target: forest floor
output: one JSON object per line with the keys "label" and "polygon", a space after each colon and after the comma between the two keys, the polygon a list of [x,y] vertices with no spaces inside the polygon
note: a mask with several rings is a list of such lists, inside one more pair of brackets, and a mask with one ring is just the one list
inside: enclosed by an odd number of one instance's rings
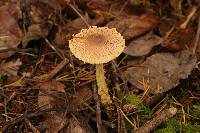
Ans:
{"label": "forest floor", "polygon": [[[195,133],[200,132],[200,70],[198,66],[199,62],[200,42],[200,4],[199,0],[156,0],[152,1],[148,0],[0,0],[0,132],[5,133],[38,133],[42,132],[47,133],[93,133],[97,132],[124,133],[128,132],[145,133],[153,132],[158,133]],[[89,26],[105,27],[114,28],[122,35],[125,40],[125,49],[116,59],[104,64],[105,77],[111,100],[110,109],[102,103],[101,98],[98,94],[98,88],[96,84],[95,68],[94,64],[85,63],[77,58],[70,50],[69,45],[69,40],[73,39],[73,35],[77,34],[83,29],[87,29]]]}

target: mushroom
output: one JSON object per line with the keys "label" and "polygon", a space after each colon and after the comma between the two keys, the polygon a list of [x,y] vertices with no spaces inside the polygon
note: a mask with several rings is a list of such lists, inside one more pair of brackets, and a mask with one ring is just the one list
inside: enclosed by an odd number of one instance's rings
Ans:
{"label": "mushroom", "polygon": [[114,59],[120,55],[123,51],[125,47],[125,40],[121,34],[114,28],[103,27],[91,26],[87,29],[82,29],[78,34],[74,35],[72,39],[70,40],[69,41],[69,47],[74,56],[85,63],[96,64],[96,78],[98,89],[98,94],[100,95],[102,104],[105,105],[109,105],[113,102],[112,101],[108,92],[107,84],[106,83],[104,74],[103,63],[106,63]]}

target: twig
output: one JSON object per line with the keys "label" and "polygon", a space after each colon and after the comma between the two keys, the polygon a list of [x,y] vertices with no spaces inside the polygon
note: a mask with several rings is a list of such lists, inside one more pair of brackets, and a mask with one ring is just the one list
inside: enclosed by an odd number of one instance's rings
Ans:
{"label": "twig", "polygon": [[118,98],[121,99],[122,99],[121,90],[120,89],[119,78],[117,72],[116,66],[113,60],[112,65],[112,76],[114,84],[114,89],[115,87],[114,91],[116,92]]}
{"label": "twig", "polygon": [[56,66],[57,67],[53,69],[55,70],[52,70],[48,75],[47,73],[46,80],[49,80],[53,78],[68,62],[69,64],[69,61],[66,57],[61,63]]}
{"label": "twig", "polygon": [[198,8],[196,7],[198,6],[194,6],[189,14],[186,19],[180,26],[181,29],[185,29],[187,26],[189,22],[194,15]]}
{"label": "twig", "polygon": [[[105,127],[116,128],[116,125],[113,123],[108,121],[102,120],[102,125],[103,125],[107,126]],[[96,122],[96,120],[97,122],[96,117],[92,117],[91,120]]]}
{"label": "twig", "polygon": [[196,50],[198,46],[199,42],[200,38],[199,40],[200,36],[200,18],[199,16],[198,25],[197,33],[196,33],[194,45],[192,53],[195,54]]}
{"label": "twig", "polygon": [[[87,85],[95,81],[97,79],[91,79],[93,80],[89,80],[77,85],[76,87],[80,87],[79,88]],[[74,89],[74,87],[70,87],[65,90],[70,90]]]}
{"label": "twig", "polygon": [[34,50],[30,48],[25,49],[15,48],[1,47],[0,49],[0,53],[12,51],[19,52],[28,52]]}
{"label": "twig", "polygon": [[122,6],[118,14],[117,13],[118,18],[120,16],[122,12],[125,8],[127,5],[129,1],[130,0],[126,0],[126,1]]}
{"label": "twig", "polygon": [[33,132],[34,133],[40,133],[37,129],[37,128],[33,126],[31,122],[27,119],[25,119],[25,121],[29,127],[30,127]]}
{"label": "twig", "polygon": [[60,109],[56,108],[58,109],[53,108],[49,108],[51,109],[39,110],[38,111],[31,113],[22,115],[22,116],[12,121],[10,121],[6,124],[8,125],[3,126],[2,131],[2,133],[7,133],[7,129],[10,127],[11,127],[17,123],[18,123],[26,119],[29,119],[36,116],[39,116],[47,112],[55,111],[59,111],[62,109],[58,108]]}
{"label": "twig", "polygon": [[105,132],[102,126],[101,113],[100,103],[99,98],[97,92],[96,84],[93,83],[94,97],[94,99],[96,103],[96,117],[97,125],[98,133],[102,133]]}
{"label": "twig", "polygon": [[70,58],[69,56],[70,65],[72,69],[73,75],[75,80],[73,80],[72,84],[73,82],[73,90],[76,95],[76,89],[75,91],[76,83],[76,79],[77,77],[75,71],[73,59],[71,51],[70,53]]}
{"label": "twig", "polygon": [[51,44],[47,38],[44,39],[47,44],[48,44],[50,48],[56,52],[61,59],[64,59],[65,58],[63,54],[57,49],[59,48],[57,48],[53,45]]}
{"label": "twig", "polygon": [[129,123],[130,121],[129,120],[118,105],[117,104],[115,101],[115,105],[117,109],[117,111],[118,119],[117,117],[118,123],[118,133],[126,133],[127,132],[125,126],[124,118],[126,118]]}
{"label": "twig", "polygon": [[68,4],[77,14],[82,20],[84,22],[89,29],[90,26],[83,16],[81,15],[73,5],[69,4]]}
{"label": "twig", "polygon": [[164,93],[160,93],[156,95],[154,95],[144,100],[143,102],[145,106],[152,107],[153,106],[166,96],[166,94]]}
{"label": "twig", "polygon": [[145,125],[134,131],[132,132],[137,133],[149,133],[156,129],[156,127],[157,127],[162,123],[166,121],[171,118],[176,114],[177,110],[176,108],[170,108],[160,113],[155,117],[151,120],[146,123]]}

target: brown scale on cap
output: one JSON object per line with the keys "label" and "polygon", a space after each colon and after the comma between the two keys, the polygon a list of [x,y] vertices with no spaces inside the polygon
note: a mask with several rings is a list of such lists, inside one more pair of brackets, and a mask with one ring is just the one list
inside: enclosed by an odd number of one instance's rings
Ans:
{"label": "brown scale on cap", "polygon": [[92,64],[99,64],[106,63],[112,60],[117,57],[121,54],[125,47],[125,41],[121,35],[121,34],[117,32],[115,28],[110,29],[107,27],[100,27],[92,26],[87,29],[82,29],[79,34],[74,35],[73,39],[69,41],[69,47],[71,51],[74,55],[76,57],[84,62]]}

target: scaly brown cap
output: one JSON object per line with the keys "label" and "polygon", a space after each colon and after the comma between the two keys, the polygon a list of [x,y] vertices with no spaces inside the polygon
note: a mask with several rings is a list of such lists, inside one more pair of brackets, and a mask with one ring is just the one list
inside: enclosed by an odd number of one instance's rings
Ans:
{"label": "scaly brown cap", "polygon": [[123,36],[118,32],[117,32],[115,28],[110,29],[107,27],[100,27],[92,26],[87,29],[83,29],[77,34],[73,36],[73,39],[69,40],[69,47],[71,51],[74,55],[76,57],[84,62],[92,64],[97,64],[106,63],[112,60],[117,57],[121,54],[125,47],[125,39],[123,39]]}

